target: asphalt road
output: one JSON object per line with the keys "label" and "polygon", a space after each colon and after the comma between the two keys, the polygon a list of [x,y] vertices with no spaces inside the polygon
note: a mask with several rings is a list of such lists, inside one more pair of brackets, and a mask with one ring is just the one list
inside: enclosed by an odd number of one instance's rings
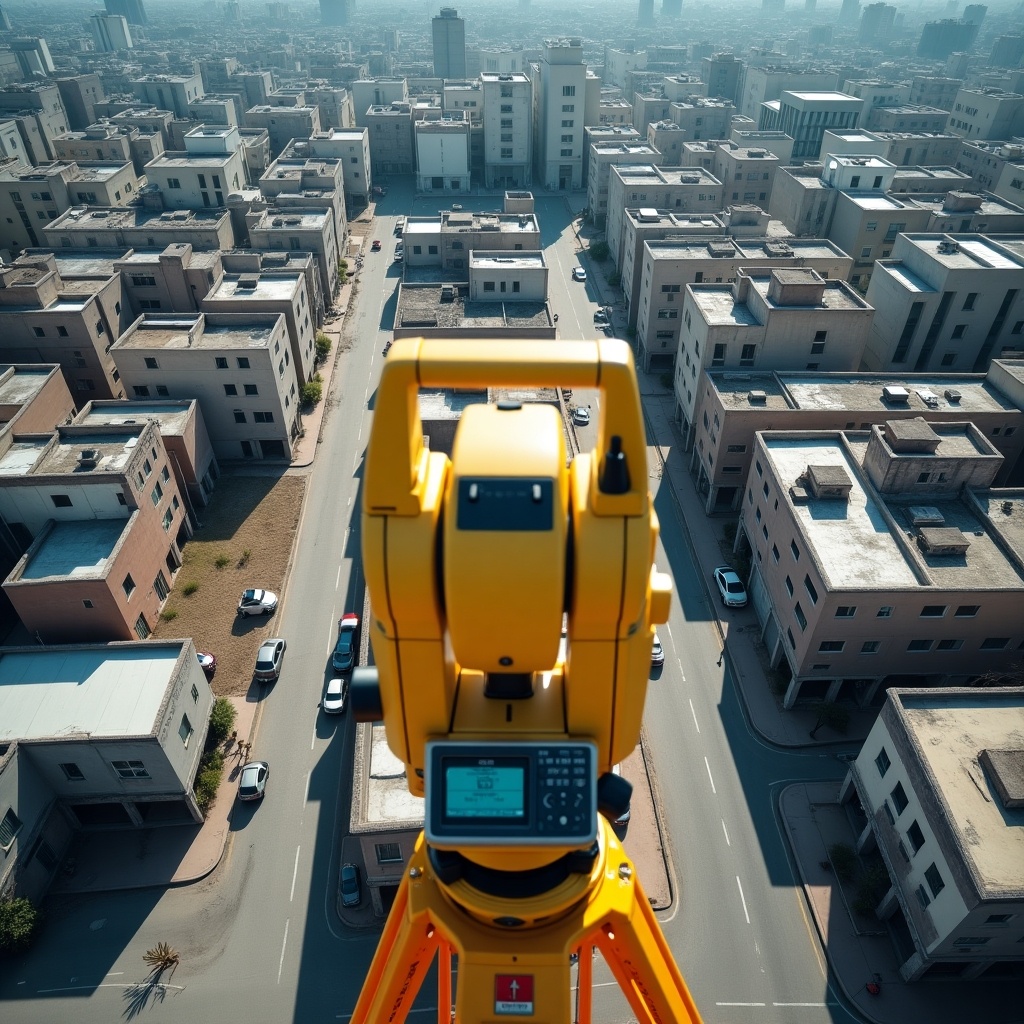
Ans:
{"label": "asphalt road", "polygon": [[[289,642],[284,671],[262,706],[257,753],[272,764],[267,796],[260,806],[237,808],[228,858],[209,880],[182,889],[85,897],[54,903],[42,941],[29,957],[5,967],[0,982],[3,1020],[49,1024],[72,1013],[79,1024],[99,1024],[149,1011],[170,1022],[220,1019],[306,1023],[348,1019],[376,944],[377,933],[348,933],[334,914],[340,836],[346,829],[353,724],[348,716],[325,717],[317,711],[341,612],[360,605],[358,506],[362,459],[372,416],[372,400],[393,315],[399,268],[392,263],[394,215],[434,211],[438,205],[396,185],[380,205],[373,235],[383,241],[381,253],[367,253],[348,323],[357,341],[341,359],[325,435],[312,472],[279,631]],[[707,1022],[823,1022],[849,1019],[828,989],[821,955],[794,879],[775,813],[774,792],[788,780],[840,776],[841,769],[832,757],[783,753],[759,743],[744,720],[732,683],[716,663],[719,649],[704,591],[686,549],[668,487],[656,496],[663,534],[658,560],[676,579],[671,621],[660,630],[667,662],[647,693],[646,730],[657,773],[677,898],[662,927]],[[598,296],[593,281],[573,282],[569,274],[580,260],[563,198],[539,198],[537,205],[550,272],[550,295],[562,338],[591,338]],[[184,953],[183,965],[163,991],[146,987],[142,952],[164,940]],[[604,1024],[629,1020],[631,1015],[604,965],[597,965],[594,1020]],[[434,992],[426,984],[411,1019],[430,1019]],[[494,198],[468,199],[466,208],[493,208]],[[596,393],[577,393],[573,401],[598,407]],[[577,429],[583,447],[593,442],[593,426]]]}

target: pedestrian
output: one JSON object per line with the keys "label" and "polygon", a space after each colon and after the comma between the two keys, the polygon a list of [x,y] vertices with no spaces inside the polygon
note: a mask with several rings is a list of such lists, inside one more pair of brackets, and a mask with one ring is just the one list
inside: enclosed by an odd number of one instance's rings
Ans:
{"label": "pedestrian", "polygon": [[245,754],[246,760],[250,759],[251,754],[252,742],[246,742],[245,747]]}
{"label": "pedestrian", "polygon": [[724,658],[724,646],[721,650],[716,664],[720,667],[722,666]]}

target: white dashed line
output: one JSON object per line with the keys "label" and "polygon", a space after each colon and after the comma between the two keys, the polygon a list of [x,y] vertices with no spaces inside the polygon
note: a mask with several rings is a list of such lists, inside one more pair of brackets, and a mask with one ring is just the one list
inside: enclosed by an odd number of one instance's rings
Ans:
{"label": "white dashed line", "polygon": [[707,757],[704,758],[713,794],[718,794],[714,784],[712,775],[709,763]]}
{"label": "white dashed line", "polygon": [[695,726],[698,733],[700,733],[700,728],[692,701],[690,699],[689,703]]}
{"label": "white dashed line", "polygon": [[294,894],[297,876],[297,871],[300,851],[301,847],[297,847],[293,872],[293,876],[290,894],[290,902],[292,902],[294,898]]}
{"label": "white dashed line", "polygon": [[729,838],[725,822],[722,818],[722,824],[723,830],[727,844],[727,845],[731,846],[731,842]]}
{"label": "white dashed line", "polygon": [[736,878],[745,917],[748,925],[750,924],[750,919],[742,888],[742,885],[739,877],[737,874]]}
{"label": "white dashed line", "polygon": [[277,983],[280,984],[283,968],[288,933],[288,929],[290,922],[289,918],[286,922],[279,965],[279,970],[277,979]]}

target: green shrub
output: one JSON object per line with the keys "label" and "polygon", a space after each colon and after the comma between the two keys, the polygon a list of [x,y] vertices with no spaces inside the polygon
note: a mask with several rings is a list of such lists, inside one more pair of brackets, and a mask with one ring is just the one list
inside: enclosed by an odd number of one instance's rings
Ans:
{"label": "green shrub", "polygon": [[170,622],[177,618],[178,613],[176,609],[172,608],[165,608],[160,614],[160,616],[163,621]]}
{"label": "green shrub", "polygon": [[323,392],[322,381],[318,373],[312,380],[304,385],[301,391],[301,400],[304,406],[312,407],[318,404],[322,399]]}
{"label": "green shrub", "polygon": [[37,933],[41,920],[40,912],[29,899],[22,897],[8,899],[0,899],[0,953],[16,953],[26,950],[31,944]]}
{"label": "green shrub", "polygon": [[621,275],[619,271],[614,271],[607,276],[608,284],[615,288],[621,284]]}
{"label": "green shrub", "polygon": [[222,553],[215,558],[214,564],[217,569],[222,569],[228,565],[231,560],[227,555]]}
{"label": "green shrub", "polygon": [[323,362],[329,354],[332,348],[332,341],[325,333],[319,332],[316,337],[315,342],[315,359],[317,363]]}
{"label": "green shrub", "polygon": [[197,803],[204,816],[214,800],[222,778],[224,763],[224,755],[219,749],[213,749],[206,753],[200,763],[194,788]]}
{"label": "green shrub", "polygon": [[190,581],[183,586],[182,591],[183,595],[190,596],[198,591],[199,587],[198,583],[194,581]]}
{"label": "green shrub", "polygon": [[244,549],[237,563],[237,568],[244,568],[248,563],[251,557],[251,549]]}
{"label": "green shrub", "polygon": [[209,735],[212,742],[218,744],[222,742],[228,735],[235,721],[237,713],[233,704],[227,698],[221,697],[215,700],[209,719]]}
{"label": "green shrub", "polygon": [[591,244],[589,248],[589,254],[595,260],[601,262],[607,260],[610,254],[610,249],[608,243],[602,240]]}
{"label": "green shrub", "polygon": [[837,876],[843,881],[851,881],[855,874],[858,862],[856,853],[852,847],[844,843],[835,843],[829,847],[828,852],[830,860]]}

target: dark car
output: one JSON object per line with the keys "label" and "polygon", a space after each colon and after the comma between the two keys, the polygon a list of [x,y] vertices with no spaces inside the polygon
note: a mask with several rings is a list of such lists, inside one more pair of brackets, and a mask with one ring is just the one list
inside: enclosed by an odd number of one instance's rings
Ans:
{"label": "dark car", "polygon": [[349,672],[354,666],[355,662],[359,617],[354,613],[345,613],[339,621],[339,633],[332,659],[332,667],[339,672]]}
{"label": "dark car", "polygon": [[346,907],[358,906],[361,901],[361,892],[358,868],[353,864],[347,863],[342,866],[341,879],[342,905]]}
{"label": "dark car", "polygon": [[286,641],[281,638],[272,638],[265,641],[259,649],[253,674],[255,679],[263,681],[275,681],[279,678],[286,648]]}

